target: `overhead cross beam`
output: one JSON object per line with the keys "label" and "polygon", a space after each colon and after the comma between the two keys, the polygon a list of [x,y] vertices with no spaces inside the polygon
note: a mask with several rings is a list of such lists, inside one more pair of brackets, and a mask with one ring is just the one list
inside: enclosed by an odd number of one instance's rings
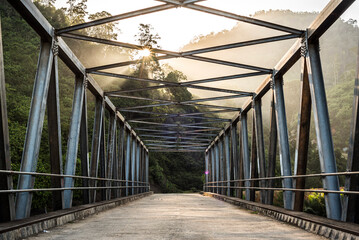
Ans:
{"label": "overhead cross beam", "polygon": [[300,30],[285,26],[265,21],[257,19],[239,15],[232,13],[220,10],[207,7],[200,5],[194,4],[190,4],[184,5],[180,1],[176,0],[158,0],[156,1],[164,2],[170,4],[174,4],[174,5],[183,7],[211,14],[228,18],[235,20],[240,21],[259,26],[268,28],[293,34],[297,34],[300,35],[304,33],[302,30]]}

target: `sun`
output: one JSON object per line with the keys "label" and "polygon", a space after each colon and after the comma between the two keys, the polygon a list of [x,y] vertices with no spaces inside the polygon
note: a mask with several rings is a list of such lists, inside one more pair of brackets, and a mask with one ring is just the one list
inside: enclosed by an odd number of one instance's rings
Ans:
{"label": "sun", "polygon": [[151,53],[150,49],[146,48],[142,48],[144,49],[139,50],[138,55],[139,59],[145,58],[150,56],[151,54]]}

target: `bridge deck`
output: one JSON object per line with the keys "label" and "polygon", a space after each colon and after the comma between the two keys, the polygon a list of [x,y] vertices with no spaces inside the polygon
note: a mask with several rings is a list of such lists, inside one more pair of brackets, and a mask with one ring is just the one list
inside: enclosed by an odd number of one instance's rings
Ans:
{"label": "bridge deck", "polygon": [[156,194],[128,204],[99,214],[80,221],[52,229],[48,232],[29,238],[33,239],[121,239],[238,239],[325,239],[295,227],[279,222],[268,217],[261,216],[221,201],[209,197],[205,197],[197,194]]}

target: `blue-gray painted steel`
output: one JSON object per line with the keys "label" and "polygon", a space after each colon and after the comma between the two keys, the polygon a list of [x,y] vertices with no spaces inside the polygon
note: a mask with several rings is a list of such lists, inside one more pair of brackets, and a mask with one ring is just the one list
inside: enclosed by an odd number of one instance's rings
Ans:
{"label": "blue-gray painted steel", "polygon": [[[243,165],[244,179],[250,179],[250,160],[249,153],[248,136],[247,117],[247,115],[245,114],[241,114],[241,129],[242,137],[241,135],[242,141],[242,145],[243,161]],[[246,188],[245,191],[245,196],[247,201],[251,200],[250,199],[250,189]],[[245,181],[245,187],[250,187],[250,181],[246,180],[248,181]]]}
{"label": "blue-gray painted steel", "polygon": [[[104,105],[102,99],[98,98],[96,98],[95,114],[94,119],[93,129],[92,140],[91,154],[90,167],[90,176],[93,177],[98,177],[99,160],[100,152],[100,141],[102,134],[102,129],[104,110]],[[90,203],[94,203],[96,200],[96,190],[90,190]],[[95,180],[91,180],[90,183],[90,187],[96,187],[97,185],[97,181]]]}
{"label": "blue-gray painted steel", "polygon": [[[291,167],[290,154],[288,133],[286,115],[284,98],[283,87],[283,78],[278,76],[274,76],[274,93],[275,107],[276,113],[278,134],[280,159],[281,173],[282,176],[291,176],[292,174]],[[284,205],[285,209],[292,209],[293,191],[285,191],[283,195]],[[291,178],[287,178],[282,180],[283,187],[288,189],[289,188],[293,188],[293,182]]]}
{"label": "blue-gray painted steel", "polygon": [[209,152],[206,152],[205,155],[205,185],[206,187],[202,190],[207,191],[208,188],[207,185],[209,181],[208,181],[209,165]]}
{"label": "blue-gray painted steel", "polygon": [[[34,86],[32,96],[31,106],[28,120],[24,146],[20,169],[25,172],[35,172],[37,167],[38,156],[45,113],[46,109],[47,98],[50,79],[53,60],[52,44],[48,42],[42,42],[40,52]],[[16,194],[16,219],[22,219],[30,216],[32,194],[28,192]],[[33,188],[35,179],[34,177],[27,175],[20,175],[18,182],[18,189],[28,189]]]}
{"label": "blue-gray painted steel", "polygon": [[[318,146],[321,171],[324,173],[333,173],[337,172],[335,157],[332,138],[328,109],[325,91],[324,82],[319,51],[319,41],[308,45],[307,63],[310,88],[313,110]],[[327,217],[332,219],[339,220],[341,219],[341,202],[340,195],[330,193],[325,195]],[[339,182],[337,176],[328,176],[323,179],[323,185],[326,190],[339,190]]]}
{"label": "blue-gray painted steel", "polygon": [[[232,123],[231,128],[231,141],[232,159],[232,173],[233,179],[239,179],[239,166],[238,149],[240,146],[238,143],[238,142],[237,123]],[[235,189],[235,196],[238,197],[239,197],[239,190],[237,189]],[[237,187],[238,187],[238,182],[235,182],[234,186]]]}
{"label": "blue-gray painted steel", "polygon": [[[84,96],[84,81],[87,80],[82,77],[77,77],[75,82],[75,86],[73,102],[72,111],[71,123],[69,133],[67,148],[65,171],[64,170],[65,175],[75,175],[77,154],[78,152],[79,135],[81,122],[82,111]],[[63,208],[72,208],[72,200],[73,192],[70,190],[65,190],[63,194],[64,194],[64,204]],[[74,178],[64,178],[64,188],[70,188],[74,186]]]}
{"label": "blue-gray painted steel", "polygon": [[[264,142],[263,127],[261,103],[261,99],[256,99],[255,98],[254,103],[255,122],[256,128],[255,126],[256,134],[257,158],[258,173],[260,178],[265,178],[266,176],[265,147]],[[260,197],[261,203],[266,203],[266,191],[261,189],[260,193]],[[260,188],[261,187],[266,187],[266,180],[261,180],[263,181],[259,181]]]}
{"label": "blue-gray painted steel", "polygon": [[[107,178],[112,178],[113,176],[113,170],[115,159],[116,138],[117,123],[115,114],[111,115],[110,114],[108,134],[107,153]],[[111,190],[110,188],[106,190],[106,199],[109,200],[111,199]],[[113,184],[109,180],[106,185],[109,187]]]}
{"label": "blue-gray painted steel", "polygon": [[125,167],[125,171],[126,189],[126,196],[130,195],[129,194],[129,182],[128,182],[130,179],[130,173],[131,155],[131,139],[132,137],[130,132],[128,131],[127,130],[126,141],[126,152]]}
{"label": "blue-gray painted steel", "polygon": [[131,193],[132,195],[135,194],[135,190],[134,185],[135,185],[134,180],[135,182],[135,178],[136,170],[135,172],[136,164],[136,154],[137,146],[136,148],[137,143],[136,138],[133,136],[132,135],[131,142],[131,179],[132,183],[131,184],[132,188]]}
{"label": "blue-gray painted steel", "polygon": [[[141,156],[140,144],[137,140],[136,143],[137,141],[136,156],[136,176],[135,181],[139,181],[140,179],[140,162],[141,164],[140,160]],[[139,193],[140,188],[136,188],[136,193]],[[139,186],[137,182],[136,185],[137,186]]]}
{"label": "blue-gray painted steel", "polygon": [[215,149],[215,162],[216,160],[215,167],[215,172],[216,170],[215,176],[215,180],[217,183],[216,193],[220,193],[219,190],[218,185],[219,187],[218,181],[220,181],[220,165],[219,161],[220,163],[219,149],[218,142],[214,145]]}
{"label": "blue-gray painted steel", "polygon": [[[211,165],[212,163],[211,167],[212,169],[211,173],[211,177],[210,181],[213,182],[215,182],[216,179],[215,178],[216,165],[215,152],[215,146],[213,146],[210,148],[211,160]],[[210,191],[213,192],[214,192],[215,189],[214,188],[210,188]],[[210,185],[213,186],[213,184]]]}
{"label": "blue-gray painted steel", "polygon": [[[223,141],[223,137],[222,137],[218,140],[219,158],[219,181],[224,181],[226,176],[225,175],[225,166],[226,168],[224,156],[224,151],[223,147],[224,147]],[[226,189],[221,187],[219,190],[220,194],[224,194],[224,193]],[[224,185],[222,182],[220,185]]]}
{"label": "blue-gray painted steel", "polygon": [[230,196],[231,190],[231,183],[228,181],[231,180],[231,168],[232,170],[231,162],[230,145],[230,137],[229,133],[230,133],[229,131],[225,133],[224,139],[224,143],[225,161],[226,173],[227,186],[227,196]]}

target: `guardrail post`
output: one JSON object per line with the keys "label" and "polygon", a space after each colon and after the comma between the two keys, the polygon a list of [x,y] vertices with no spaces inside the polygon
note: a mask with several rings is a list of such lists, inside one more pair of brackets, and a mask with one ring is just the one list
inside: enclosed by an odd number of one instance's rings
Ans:
{"label": "guardrail post", "polygon": [[[125,180],[125,144],[126,132],[124,123],[120,122],[119,126],[118,145],[118,154],[119,168],[118,179],[123,180]],[[118,197],[122,197],[124,194],[123,188],[120,188],[118,192]],[[118,186],[124,187],[122,186],[126,185],[122,183],[124,182],[120,182],[119,181]]]}
{"label": "guardrail post", "polygon": [[[296,146],[294,166],[294,175],[305,175],[306,173],[308,154],[309,141],[310,131],[311,109],[311,100],[309,84],[306,62],[305,58],[302,58],[301,77],[301,91],[300,112],[298,117]],[[303,211],[304,197],[304,192],[294,192],[294,205],[293,210],[298,211]],[[305,189],[305,178],[295,178],[294,181],[294,185],[296,189]]]}
{"label": "guardrail post", "polygon": [[[0,170],[11,170],[10,147],[9,137],[8,120],[7,114],[6,93],[5,84],[4,63],[3,54],[2,39],[1,22],[0,18],[0,115],[1,113],[0,120]],[[14,194],[0,194],[0,222],[4,222],[16,219],[15,218],[15,211]],[[0,174],[0,190],[11,190],[13,187],[13,183],[12,176],[8,175]]]}
{"label": "guardrail post", "polygon": [[[283,80],[282,76],[273,76],[273,80],[275,101],[275,106],[277,121],[277,125],[279,141],[280,156],[281,174],[283,176],[292,176],[290,157],[289,142],[287,124],[285,106],[284,100],[283,85]],[[293,191],[283,191],[284,208],[288,209],[292,209]],[[293,180],[290,178],[286,178],[282,180],[283,188],[293,188]]]}
{"label": "guardrail post", "polygon": [[[20,169],[24,172],[35,172],[37,167],[37,158],[39,151],[44,119],[50,79],[53,60],[52,43],[42,41],[41,44],[40,54],[38,62],[31,103],[30,111],[28,120],[24,146]],[[32,198],[32,194],[28,192],[23,192],[16,195],[16,219],[22,219],[30,216]],[[35,177],[28,175],[20,175],[18,182],[18,189],[32,189],[34,185]]]}
{"label": "guardrail post", "polygon": [[224,157],[223,142],[223,137],[221,137],[218,142],[219,154],[220,158],[219,159],[219,166],[220,170],[219,181],[221,181],[219,191],[220,189],[220,194],[224,195],[225,189],[224,187],[225,183],[223,182],[225,179],[225,161]]}
{"label": "guardrail post", "polygon": [[251,170],[249,153],[248,136],[247,118],[247,114],[240,113],[242,114],[240,115],[241,121],[241,133],[242,143],[243,163],[243,170],[245,182],[245,197],[247,201],[250,201],[250,191],[249,186],[250,188],[250,182],[249,180],[251,175],[250,174],[250,168]]}
{"label": "guardrail post", "polygon": [[[275,108],[274,97],[274,93],[272,90],[271,111],[270,134],[269,144],[268,159],[267,177],[275,177],[276,160],[277,146],[277,128],[276,117]],[[267,193],[267,204],[272,205],[273,203],[274,191],[272,190],[268,190]],[[274,188],[274,180],[268,180],[267,185],[270,188]]]}
{"label": "guardrail post", "polygon": [[[322,70],[319,52],[319,41],[317,41],[308,45],[308,52],[306,57],[311,95],[314,117],[318,146],[320,163],[322,172],[327,173],[333,173],[337,172],[336,164],[331,131],[327,104]],[[340,195],[330,193],[325,195],[327,217],[332,219],[339,220],[341,219],[341,204]],[[337,176],[327,176],[323,178],[323,185],[325,189],[339,191],[339,181]]]}
{"label": "guardrail post", "polygon": [[[120,171],[121,167],[120,148],[121,148],[120,143],[121,137],[120,137],[122,133],[121,132],[121,126],[120,122],[117,126],[117,122],[118,120],[115,112],[116,129],[116,133],[114,137],[115,139],[114,150],[113,175],[113,179],[118,180],[120,179],[120,175],[121,175]],[[114,198],[116,198],[120,197],[120,190],[119,188],[115,188],[113,192],[114,194],[113,193]],[[119,182],[115,181],[117,182],[113,182],[112,186],[117,187],[121,186],[120,185]]]}
{"label": "guardrail post", "polygon": [[[99,163],[99,177],[102,178],[107,178],[107,165],[105,149],[105,129],[106,120],[105,115],[104,113],[102,123],[102,127],[100,139],[100,144]],[[100,183],[100,188],[101,186],[100,192],[101,200],[104,201],[106,200],[106,190],[105,188],[107,184],[107,181],[101,180]],[[104,106],[104,110],[105,112],[105,108]]]}
{"label": "guardrail post", "polygon": [[[359,47],[358,45],[357,65],[357,69],[354,90],[353,108],[352,117],[351,134],[349,143],[349,147],[347,163],[347,171],[359,171],[359,119],[358,115],[359,107]],[[345,221],[359,223],[359,199],[358,195],[351,194],[351,195],[344,195],[342,220]],[[359,191],[359,175],[346,176],[345,187],[345,191]]]}
{"label": "guardrail post", "polygon": [[[61,135],[60,111],[59,90],[58,67],[58,48],[55,41],[53,48],[53,52],[54,56],[51,75],[49,86],[47,102],[48,127],[49,139],[50,161],[51,169],[51,173],[56,174],[63,174],[62,152]],[[52,191],[52,204],[53,210],[57,210],[61,209],[64,203],[61,191]],[[51,177],[51,186],[54,188],[62,188],[62,179],[58,177]]]}
{"label": "guardrail post", "polygon": [[[81,120],[85,87],[84,89],[84,85],[86,81],[85,76],[77,76],[75,80],[75,86],[73,102],[72,110],[72,114],[69,133],[67,148],[66,162],[65,167],[65,175],[75,175],[77,154],[78,152],[78,147],[80,131]],[[64,190],[63,195],[64,193],[64,204],[63,208],[71,208],[72,206],[73,190]],[[64,177],[64,188],[72,188],[74,185],[74,179],[70,177]]]}
{"label": "guardrail post", "polygon": [[[92,142],[91,152],[90,171],[90,176],[93,177],[98,177],[98,169],[100,153],[100,145],[102,133],[102,128],[104,111],[103,100],[100,98],[96,98],[95,114],[93,127]],[[96,195],[97,191],[94,189],[95,190],[90,190],[90,203],[92,203],[96,202]],[[97,187],[97,180],[90,180],[89,182],[90,187]]]}
{"label": "guardrail post", "polygon": [[224,138],[225,162],[226,170],[226,174],[227,196],[231,196],[231,181],[230,183],[231,177],[231,167],[232,169],[231,162],[230,145],[230,138],[229,131],[227,131],[226,133],[225,131]]}
{"label": "guardrail post", "polygon": [[[81,119],[80,136],[80,150],[81,168],[82,176],[89,177],[89,169],[88,138],[88,131],[87,110],[87,94],[85,89],[84,93],[83,102],[83,106]],[[90,203],[90,195],[89,190],[84,190],[82,191],[83,195],[83,204],[87,204]],[[89,187],[89,180],[87,179],[82,179],[82,187]]]}
{"label": "guardrail post", "polygon": [[[255,130],[256,135],[257,157],[258,174],[260,178],[265,178],[266,176],[265,152],[263,130],[261,102],[261,99],[254,99],[254,114],[255,118],[253,119],[256,121],[252,123],[256,125]],[[261,203],[266,203],[266,199],[267,191],[265,190],[261,190],[260,193],[260,199]],[[260,187],[266,187],[266,180],[260,180],[259,183]]]}

